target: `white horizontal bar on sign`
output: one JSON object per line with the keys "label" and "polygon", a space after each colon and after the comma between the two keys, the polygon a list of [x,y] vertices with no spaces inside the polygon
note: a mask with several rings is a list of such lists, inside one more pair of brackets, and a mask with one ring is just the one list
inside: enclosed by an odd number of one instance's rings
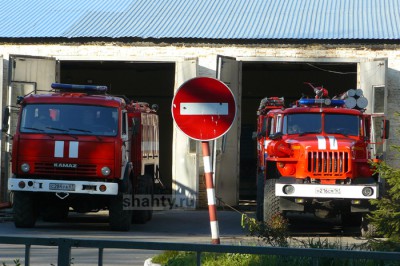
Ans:
{"label": "white horizontal bar on sign", "polygon": [[228,103],[181,103],[180,106],[180,114],[183,115],[228,115]]}

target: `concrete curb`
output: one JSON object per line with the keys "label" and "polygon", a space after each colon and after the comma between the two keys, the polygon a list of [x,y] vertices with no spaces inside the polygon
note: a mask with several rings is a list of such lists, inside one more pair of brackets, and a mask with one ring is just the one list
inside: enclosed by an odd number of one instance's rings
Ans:
{"label": "concrete curb", "polygon": [[144,266],[161,266],[163,265],[159,264],[152,263],[152,258],[150,258],[146,260],[145,259]]}

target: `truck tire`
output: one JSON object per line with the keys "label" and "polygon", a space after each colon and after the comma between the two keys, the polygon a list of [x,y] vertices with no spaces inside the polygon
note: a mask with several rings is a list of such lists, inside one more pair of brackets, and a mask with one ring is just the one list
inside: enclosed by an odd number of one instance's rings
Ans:
{"label": "truck tire", "polygon": [[257,202],[256,200],[257,206],[256,213],[256,217],[258,221],[263,221],[264,211],[264,176],[263,172],[259,173],[258,172],[257,179]]}
{"label": "truck tire", "polygon": [[110,198],[108,209],[109,207],[109,225],[111,230],[116,231],[129,231],[131,223],[132,215],[132,211],[129,207],[125,208],[124,203],[124,197],[129,196],[127,197],[132,197],[132,183],[128,177],[127,191],[125,192],[119,192],[118,194]]}
{"label": "truck tire", "polygon": [[16,191],[14,194],[13,207],[14,217],[14,221],[15,227],[20,228],[30,228],[34,227],[37,219],[37,211],[34,198],[32,193],[28,192],[23,192]]}
{"label": "truck tire", "polygon": [[275,194],[275,187],[276,179],[266,179],[264,189],[264,222],[266,223],[270,223],[272,218],[277,215],[280,214],[279,203],[279,199]]}
{"label": "truck tire", "polygon": [[[153,199],[154,193],[153,179],[151,175],[147,174],[144,175],[139,177],[138,181],[138,185],[136,195],[142,195],[151,200]],[[148,205],[149,209],[138,210],[134,210],[133,213],[132,219],[132,223],[137,224],[143,224],[152,219],[153,211],[153,206],[149,206]]]}

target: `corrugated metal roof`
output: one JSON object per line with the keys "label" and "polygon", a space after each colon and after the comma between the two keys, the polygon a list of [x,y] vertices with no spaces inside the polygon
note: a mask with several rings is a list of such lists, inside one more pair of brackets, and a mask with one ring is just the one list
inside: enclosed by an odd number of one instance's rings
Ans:
{"label": "corrugated metal roof", "polygon": [[81,37],[98,38],[122,38],[126,37],[149,38],[246,39],[385,39],[389,40],[400,39],[400,0],[239,0],[85,0],[1,0],[0,11],[0,38],[77,38]]}

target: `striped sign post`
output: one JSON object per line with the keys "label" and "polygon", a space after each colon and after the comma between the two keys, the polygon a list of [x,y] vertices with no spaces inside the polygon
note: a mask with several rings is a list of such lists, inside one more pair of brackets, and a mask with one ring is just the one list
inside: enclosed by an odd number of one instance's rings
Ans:
{"label": "striped sign post", "polygon": [[203,157],[206,186],[208,205],[210,221],[211,235],[211,244],[220,244],[219,229],[217,217],[217,212],[215,192],[213,181],[213,176],[212,165],[210,157],[209,141],[202,141],[202,151]]}
{"label": "striped sign post", "polygon": [[217,217],[215,191],[213,181],[213,172],[210,154],[209,141],[217,139],[226,133],[232,125],[236,115],[236,105],[234,96],[229,88],[223,83],[216,79],[205,77],[198,77],[185,82],[177,91],[174,97],[171,108],[173,118],[179,129],[189,137],[202,142],[202,148],[206,185],[209,210],[212,244],[220,244],[219,229]]}

